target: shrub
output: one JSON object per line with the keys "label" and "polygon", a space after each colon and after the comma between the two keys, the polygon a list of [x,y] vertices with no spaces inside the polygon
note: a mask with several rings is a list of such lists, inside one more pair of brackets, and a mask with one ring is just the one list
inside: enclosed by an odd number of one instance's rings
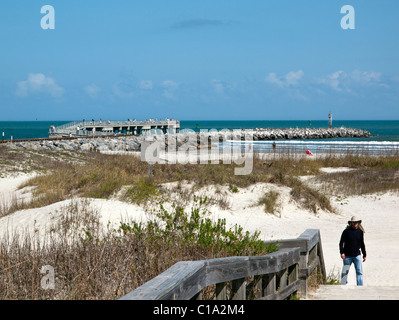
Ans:
{"label": "shrub", "polygon": [[231,228],[227,228],[226,219],[219,219],[215,221],[207,217],[209,213],[206,207],[207,198],[194,198],[194,205],[188,215],[182,207],[175,207],[173,211],[169,213],[161,203],[160,208],[155,214],[157,219],[150,220],[147,224],[133,222],[132,226],[126,223],[122,224],[119,230],[125,236],[129,234],[145,236],[148,242],[159,241],[164,242],[168,245],[179,247],[189,251],[196,250],[203,252],[208,251],[212,257],[236,255],[254,255],[263,254],[277,250],[276,244],[266,245],[259,238],[260,233],[256,232],[252,234],[243,231],[243,228],[237,225]]}
{"label": "shrub", "polygon": [[158,202],[161,198],[161,193],[159,190],[157,185],[152,181],[148,179],[142,179],[137,183],[127,189],[123,197],[125,199],[133,203],[140,205],[146,205],[149,201],[154,201]]}
{"label": "shrub", "polygon": [[[133,221],[121,223],[118,229],[100,228],[99,213],[88,206],[89,202],[74,202],[64,207],[46,239],[41,241],[36,233],[32,235],[15,235],[10,239],[0,239],[0,299],[69,299],[73,300],[98,299],[117,299],[157,276],[177,262],[185,260],[200,260],[233,255],[249,255],[264,254],[277,250],[277,244],[267,245],[258,238],[259,234],[246,232],[239,226],[228,228],[225,220],[212,221],[208,216],[205,198],[197,198],[190,213],[186,213],[182,208],[176,207],[169,213],[162,205],[154,214],[153,219],[144,224]],[[55,273],[55,288],[51,290],[42,290],[40,268],[46,265],[53,266]]]}
{"label": "shrub", "polygon": [[258,200],[257,205],[264,205],[264,209],[266,213],[276,213],[279,207],[278,201],[277,201],[280,195],[279,192],[271,190],[264,195]]}

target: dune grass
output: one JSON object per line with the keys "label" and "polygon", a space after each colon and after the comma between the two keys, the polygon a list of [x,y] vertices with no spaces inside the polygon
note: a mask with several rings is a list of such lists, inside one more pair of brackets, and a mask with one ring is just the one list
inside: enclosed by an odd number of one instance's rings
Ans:
{"label": "dune grass", "polygon": [[[214,221],[206,217],[206,203],[204,199],[197,199],[196,204],[187,213],[183,208],[177,207],[172,211],[167,211],[161,206],[147,224],[140,224],[134,221],[125,221],[116,229],[102,229],[99,222],[99,213],[91,208],[86,201],[72,202],[59,212],[60,217],[48,231],[48,238],[40,240],[36,234],[15,235],[0,239],[0,299],[66,299],[70,300],[103,299],[117,299],[163,272],[177,262],[187,260],[199,260],[229,256],[250,255],[263,255],[277,250],[276,244],[265,244],[259,238],[259,233],[250,234],[238,226],[227,228],[225,219]],[[49,289],[43,288],[42,280],[44,275],[39,272],[44,265],[54,268],[54,287]]]}
{"label": "dune grass", "polygon": [[[93,153],[83,158],[82,164],[66,162],[61,162],[48,168],[44,165],[45,174],[39,175],[31,179],[20,188],[31,186],[35,187],[33,200],[26,207],[39,207],[63,200],[71,196],[80,196],[92,198],[109,198],[119,191],[123,186],[130,186],[123,198],[135,201],[148,201],[144,199],[137,199],[144,196],[136,193],[144,187],[143,183],[148,177],[148,165],[135,157],[124,155],[108,155]],[[300,198],[307,197],[308,187],[300,188],[301,182],[294,177],[306,174],[317,174],[321,164],[311,160],[303,160],[283,159],[268,162],[255,158],[253,172],[246,176],[234,176],[234,164],[207,164],[203,165],[189,164],[154,165],[151,181],[153,189],[159,190],[158,186],[162,183],[180,181],[191,181],[197,189],[209,185],[234,186],[232,190],[238,191],[238,189],[260,182],[276,183],[295,187],[299,191],[292,194]],[[330,209],[321,202],[320,207]],[[317,194],[317,190],[311,193]]]}
{"label": "dune grass", "polygon": [[[243,176],[234,175],[235,164],[182,164],[154,165],[150,185],[146,182],[148,178],[148,164],[141,162],[139,158],[127,155],[107,155],[99,153],[66,152],[60,153],[38,152],[26,151],[26,153],[11,150],[5,151],[3,146],[0,160],[4,162],[28,162],[31,169],[38,168],[39,174],[20,187],[34,187],[32,201],[23,204],[23,208],[40,207],[64,200],[72,196],[109,199],[126,186],[125,193],[121,198],[127,201],[144,204],[150,202],[153,196],[159,197],[162,192],[161,183],[190,181],[196,189],[209,185],[230,186],[236,190],[261,182],[271,183],[291,187],[291,197],[305,208],[313,212],[321,209],[333,212],[334,210],[325,194],[330,193],[360,194],[398,189],[398,179],[399,161],[397,156],[365,156],[348,154],[344,156],[331,155],[314,159],[292,156],[266,160],[255,157],[251,174]],[[316,189],[302,182],[299,177],[304,175],[316,175],[319,182],[324,184],[324,188]],[[350,173],[320,174],[321,167],[347,167],[357,169]],[[0,215],[10,214],[22,206],[14,204],[8,211],[3,208]]]}
{"label": "dune grass", "polygon": [[389,191],[399,191],[399,170],[396,168],[391,168],[389,163],[387,168],[378,166],[371,170],[368,168],[360,168],[360,169],[347,172],[339,172],[319,175],[315,180],[323,184],[323,192],[334,195],[358,195],[371,194]]}
{"label": "dune grass", "polygon": [[280,195],[279,192],[271,190],[263,195],[260,199],[258,199],[257,205],[260,206],[264,206],[264,211],[267,213],[273,213],[273,214],[277,213],[277,212],[280,207],[278,201]]}

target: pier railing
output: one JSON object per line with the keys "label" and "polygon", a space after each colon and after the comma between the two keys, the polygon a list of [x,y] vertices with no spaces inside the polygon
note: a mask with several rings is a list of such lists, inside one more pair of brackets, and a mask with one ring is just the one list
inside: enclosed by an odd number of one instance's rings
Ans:
{"label": "pier railing", "polygon": [[58,131],[60,131],[68,129],[75,128],[78,126],[82,126],[82,122],[76,121],[72,122],[70,122],[56,127],[54,128]]}
{"label": "pier railing", "polygon": [[57,131],[58,130],[63,130],[67,129],[76,128],[77,126],[81,127],[90,126],[102,126],[106,125],[113,126],[124,126],[131,125],[129,126],[142,125],[166,125],[177,124],[181,123],[177,120],[147,120],[139,121],[135,120],[117,121],[96,121],[92,120],[90,121],[77,121],[71,122],[55,127]]}
{"label": "pier railing", "polygon": [[203,289],[213,286],[215,291],[215,299],[220,300],[244,300],[248,299],[271,300],[281,300],[289,298],[293,293],[298,293],[299,297],[306,297],[309,277],[317,268],[323,283],[326,278],[325,267],[319,229],[308,229],[297,238],[278,241],[279,251],[262,256],[231,257],[198,261],[182,261],[177,263],[163,273],[121,298],[121,300],[178,300],[203,299]]}
{"label": "pier railing", "polygon": [[49,130],[49,136],[58,136],[60,135],[65,136],[73,135],[71,136],[108,136],[123,130],[130,133],[131,131],[140,130],[138,131],[144,130],[143,132],[147,134],[149,130],[153,129],[162,131],[162,128],[165,134],[169,128],[180,129],[180,122],[177,120],[166,119],[168,120],[151,120],[139,121],[135,120],[119,121],[94,121],[96,120],[78,122],[78,121],[67,123],[63,125],[55,127],[56,126],[51,126]]}

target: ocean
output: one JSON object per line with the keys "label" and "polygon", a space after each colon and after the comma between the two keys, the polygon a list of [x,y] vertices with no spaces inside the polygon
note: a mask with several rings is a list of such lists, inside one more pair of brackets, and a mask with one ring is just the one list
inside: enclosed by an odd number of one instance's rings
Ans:
{"label": "ocean", "polygon": [[[301,152],[305,149],[309,149],[313,152],[340,152],[344,151],[353,152],[362,152],[382,154],[387,153],[399,153],[399,120],[376,121],[372,120],[368,121],[353,121],[333,120],[333,127],[341,127],[361,129],[369,131],[372,135],[370,138],[350,138],[307,140],[276,140],[277,146],[280,150],[286,148],[296,152]],[[328,121],[264,121],[260,120],[246,121],[198,121],[180,121],[181,130],[186,129],[190,129],[195,131],[215,129],[218,130],[226,129],[230,130],[237,129],[272,128],[328,128]],[[51,125],[58,126],[72,121],[0,121],[0,139],[18,139],[45,138],[49,136],[49,129]],[[258,141],[252,143],[254,152],[267,152],[271,150],[272,145],[272,141]],[[228,141],[220,146],[223,147],[230,147],[238,142],[234,141]]]}

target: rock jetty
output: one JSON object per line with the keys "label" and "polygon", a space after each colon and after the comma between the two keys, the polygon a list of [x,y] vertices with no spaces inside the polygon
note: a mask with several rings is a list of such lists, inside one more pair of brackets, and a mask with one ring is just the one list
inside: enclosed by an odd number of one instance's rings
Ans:
{"label": "rock jetty", "polygon": [[365,130],[346,128],[301,128],[279,129],[267,129],[263,128],[251,129],[242,130],[244,134],[247,133],[252,134],[254,140],[272,140],[311,139],[318,139],[341,138],[353,138],[370,137],[371,133]]}
{"label": "rock jetty", "polygon": [[101,152],[112,151],[141,151],[141,144],[144,139],[161,142],[161,148],[165,147],[172,143],[178,147],[184,144],[190,147],[197,147],[198,144],[208,140],[208,143],[232,139],[237,140],[244,140],[250,136],[254,141],[271,140],[311,139],[352,138],[371,137],[370,132],[364,130],[343,128],[307,128],[273,129],[257,128],[255,129],[231,130],[212,131],[199,133],[189,130],[177,134],[171,135],[131,136],[106,137],[90,138],[77,138],[69,140],[55,140],[25,141],[16,141],[8,144],[11,148],[22,149],[42,150],[55,151],[69,150],[82,151],[97,151]]}
{"label": "rock jetty", "polygon": [[140,151],[142,138],[133,136],[128,137],[124,137],[119,137],[84,138],[80,138],[65,140],[57,140],[25,141],[8,143],[8,146],[18,149],[22,149],[56,151],[63,151],[68,150],[73,151]]}

